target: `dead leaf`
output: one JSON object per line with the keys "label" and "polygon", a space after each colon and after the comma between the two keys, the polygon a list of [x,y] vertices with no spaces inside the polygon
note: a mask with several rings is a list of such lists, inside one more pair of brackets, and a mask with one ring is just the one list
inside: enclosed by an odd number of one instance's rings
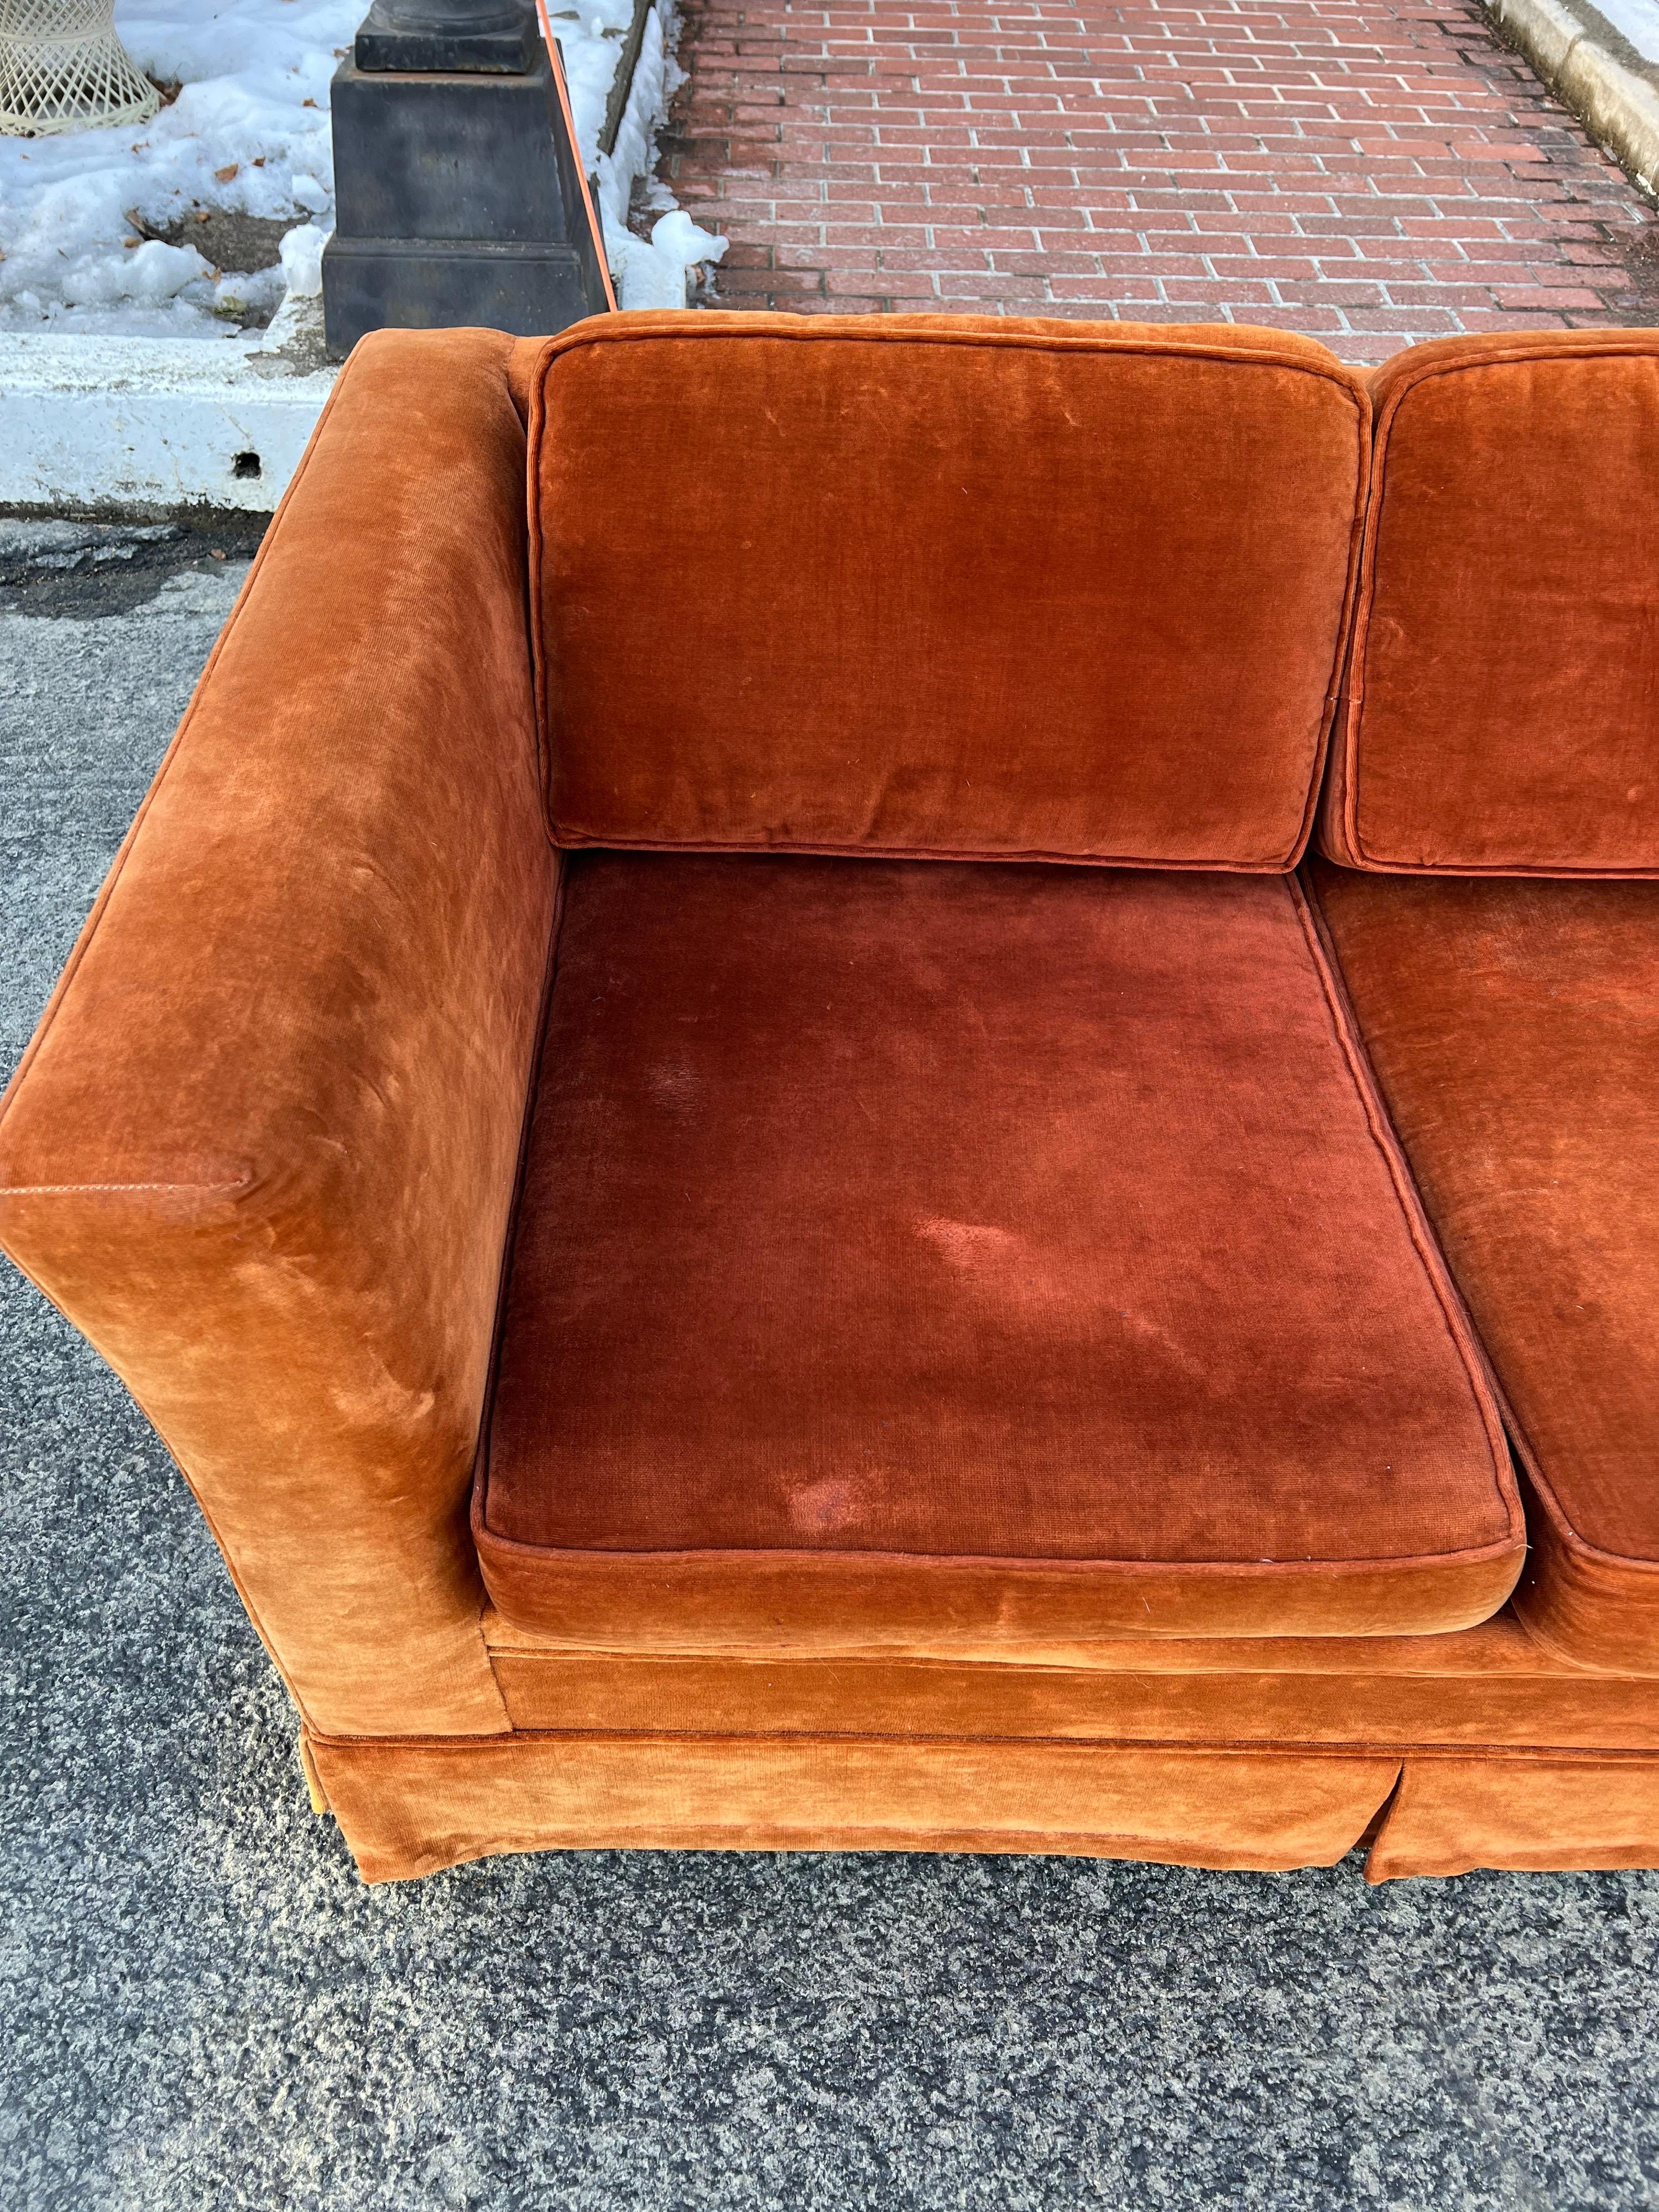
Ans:
{"label": "dead leaf", "polygon": [[229,182],[239,173],[239,163],[233,162],[215,171],[216,180],[222,184]]}

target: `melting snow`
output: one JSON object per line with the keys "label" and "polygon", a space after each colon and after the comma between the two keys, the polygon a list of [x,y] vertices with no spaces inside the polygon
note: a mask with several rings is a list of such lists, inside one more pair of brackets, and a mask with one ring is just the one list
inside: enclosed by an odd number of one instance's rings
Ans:
{"label": "melting snow", "polygon": [[216,271],[194,245],[140,240],[145,230],[164,230],[199,210],[222,210],[306,226],[313,215],[331,219],[332,171],[328,112],[329,81],[364,9],[358,0],[118,0],[116,24],[136,64],[158,82],[182,88],[148,124],[28,140],[0,137],[0,329],[211,337],[234,335],[248,315],[264,319],[283,292],[283,271]]}
{"label": "melting snow", "polygon": [[[267,319],[286,290],[305,295],[319,289],[320,252],[333,221],[329,82],[365,10],[364,0],[120,0],[116,24],[137,67],[178,94],[146,125],[30,140],[0,138],[0,329],[218,339]],[[599,179],[599,214],[622,306],[683,305],[688,268],[718,259],[726,242],[698,229],[658,185],[651,192],[664,212],[648,244],[627,228],[632,185],[654,166],[654,134],[679,75],[665,46],[659,9],[653,8],[615,150],[601,156],[597,145],[632,13],[631,0],[592,0],[580,9],[553,9],[585,170]],[[217,211],[289,223],[277,266],[252,272],[214,266],[186,234],[196,214]],[[182,229],[178,243],[150,234]]]}

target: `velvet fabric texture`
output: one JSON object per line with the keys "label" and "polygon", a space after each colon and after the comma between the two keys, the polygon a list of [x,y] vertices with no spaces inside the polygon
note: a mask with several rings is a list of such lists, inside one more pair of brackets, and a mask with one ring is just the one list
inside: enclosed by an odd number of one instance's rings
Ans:
{"label": "velvet fabric texture", "polygon": [[558,1848],[939,1850],[1063,1854],[1268,1871],[1333,1863],[1370,1837],[1367,1880],[1461,1873],[1476,1867],[1537,1869],[1650,1867],[1659,1859],[1659,1758],[1635,1753],[1489,1753],[1342,1750],[875,1738],[852,1734],[734,1737],[704,1729],[695,1735],[521,1734],[491,1743],[307,1740],[308,1765],[368,1881],[404,1879],[490,1854]]}
{"label": "velvet fabric texture", "polygon": [[1377,443],[1346,699],[1320,820],[1321,849],[1353,868],[1624,876],[1659,873],[1659,591],[1650,547],[1659,495],[1659,332],[1635,330],[1449,339],[1401,354],[1373,378]]}
{"label": "velvet fabric texture", "polygon": [[1395,1638],[1118,1639],[994,1660],[887,1652],[866,1656],[663,1656],[558,1650],[514,1629],[491,1609],[485,1636],[514,1728],[531,1731],[910,1735],[986,1740],[1035,1738],[1370,1747],[1510,1747],[1659,1751],[1659,1683],[1582,1669],[1544,1650],[1508,1609],[1492,1620],[1452,1634]]}
{"label": "velvet fabric texture", "polygon": [[1409,1758],[1367,1863],[1367,1879],[1374,1882],[1414,1875],[1455,1876],[1480,1867],[1525,1870],[1647,1869],[1659,1863],[1659,1759],[1519,1755],[1486,1759],[1429,1757]]}
{"label": "velvet fabric texture", "polygon": [[623,1649],[808,1648],[1120,1634],[1382,1634],[1453,1628],[1490,1615],[1512,1587],[1525,1540],[1506,1448],[1455,1299],[1337,1012],[1300,894],[1288,878],[823,859],[585,854],[571,863],[474,1532],[490,1595],[507,1619],[568,1642]]}
{"label": "velvet fabric texture", "polygon": [[1623,1672],[1659,1674],[1659,884],[1549,884],[1364,875],[1315,862],[1310,877],[1393,1121],[1495,1369],[1528,1475],[1531,1553],[1516,1604],[1534,1633],[1573,1658]]}
{"label": "velvet fabric texture", "polygon": [[524,599],[524,435],[506,389],[507,339],[462,331],[376,335],[356,349],[0,1112],[0,1243],[125,1378],[194,1486],[251,1614],[310,1723],[330,1733],[485,1733],[508,1726],[478,1630],[481,1589],[465,1516],[553,918],[556,866],[542,812]]}
{"label": "velvet fabric texture", "polygon": [[495,1744],[310,1740],[308,1749],[321,1786],[367,1881],[406,1878],[487,1855],[554,1848],[955,1850],[985,1853],[1053,1852],[1214,1867],[1276,1869],[1335,1863],[1358,1841],[1395,1784],[1401,1763],[1393,1756],[1058,1744],[788,1737],[516,1735]]}
{"label": "velvet fabric texture", "polygon": [[532,571],[554,829],[561,844],[799,849],[1283,869],[1306,837],[1339,661],[1370,456],[1370,411],[1362,380],[1315,343],[1279,332],[931,317],[852,318],[684,313],[595,319],[551,340],[530,387]]}
{"label": "velvet fabric texture", "polygon": [[[1659,884],[1480,881],[1478,871],[1659,873],[1653,592],[1632,560],[1659,476],[1659,341],[1643,332],[1455,342],[1385,369],[1361,629],[1323,835],[1360,867],[1463,870],[1455,878],[1312,869],[1358,1025],[1296,879],[1352,588],[1369,460],[1366,386],[1311,342],[1273,333],[960,320],[619,317],[536,344],[478,331],[378,335],[351,362],[0,1113],[0,1242],[114,1365],[176,1453],[302,1715],[307,1770],[371,1880],[506,1850],[620,1844],[1077,1851],[1223,1867],[1328,1864],[1375,1828],[1370,1874],[1659,1863],[1658,1201]],[[1525,1467],[1528,1534],[1486,1371],[1367,1069],[1361,1034],[1492,1358]],[[759,850],[578,853],[563,869],[555,842]]]}

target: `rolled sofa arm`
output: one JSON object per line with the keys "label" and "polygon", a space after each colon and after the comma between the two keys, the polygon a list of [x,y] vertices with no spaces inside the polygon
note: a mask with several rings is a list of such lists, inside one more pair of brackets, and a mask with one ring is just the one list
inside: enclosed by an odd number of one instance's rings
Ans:
{"label": "rolled sofa arm", "polygon": [[558,866],[544,823],[526,612],[524,434],[507,386],[510,339],[476,331],[377,334],[354,354],[0,1110],[0,1243],[109,1361],[168,1443],[197,1495],[252,1619],[312,1727],[326,1734],[497,1733],[508,1726],[479,1631],[481,1591],[465,1516],[550,937]]}

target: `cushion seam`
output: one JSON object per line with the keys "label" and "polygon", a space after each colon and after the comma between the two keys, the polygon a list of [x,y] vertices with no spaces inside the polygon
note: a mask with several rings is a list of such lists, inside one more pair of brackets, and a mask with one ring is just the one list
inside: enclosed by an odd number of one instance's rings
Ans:
{"label": "cushion seam", "polygon": [[1659,1559],[1607,1551],[1584,1536],[1571,1522],[1543,1468],[1528,1428],[1515,1413],[1511,1400],[1499,1384],[1502,1408],[1517,1450],[1522,1454],[1527,1474],[1539,1498],[1553,1534],[1576,1560],[1625,1573],[1659,1576]]}
{"label": "cushion seam", "polygon": [[1334,734],[1345,668],[1350,663],[1350,641],[1358,613],[1361,573],[1371,503],[1375,441],[1371,403],[1368,389],[1354,391],[1357,449],[1354,501],[1350,520],[1348,559],[1325,696],[1308,771],[1309,782],[1301,824],[1285,860],[1286,870],[1297,866],[1311,836],[1316,815],[1328,749]]}
{"label": "cushion seam", "polygon": [[1659,1752],[1647,1747],[1548,1746],[1470,1742],[1418,1744],[1396,1739],[1307,1741],[1301,1739],[1006,1736],[940,1733],[882,1734],[867,1731],[678,1730],[663,1729],[515,1729],[507,1735],[325,1735],[307,1724],[311,1742],[350,1753],[493,1749],[580,1740],[647,1747],[692,1740],[744,1743],[800,1740],[875,1745],[975,1744],[1051,1746],[1085,1753],[1107,1745],[1128,1750],[1249,1758],[1262,1753],[1323,1758],[1426,1756],[1457,1759],[1478,1758],[1587,1764],[1607,1761],[1659,1764]]}
{"label": "cushion seam", "polygon": [[1111,1572],[1126,1578],[1157,1574],[1204,1575],[1237,1579],[1276,1580],[1290,1574],[1305,1580],[1417,1567],[1475,1566],[1509,1558],[1516,1547],[1513,1534],[1454,1551],[1280,1561],[1068,1557],[1043,1554],[960,1553],[730,1546],[657,1550],[544,1544],[508,1534],[481,1521],[475,1530],[481,1552],[486,1543],[504,1554],[529,1560],[590,1563],[751,1566],[757,1562],[786,1564],[792,1571],[815,1565],[917,1568],[950,1574],[964,1568],[1085,1576]]}
{"label": "cushion seam", "polygon": [[710,841],[696,842],[597,835],[556,821],[552,833],[563,849],[661,852],[666,854],[783,854],[890,860],[941,860],[994,865],[998,862],[1127,868],[1159,872],[1185,871],[1265,875],[1287,875],[1296,864],[1293,858],[1272,857],[1242,861],[1210,859],[1133,858],[1109,854],[1069,853],[1021,848],[988,849],[818,843],[806,841]]}
{"label": "cushion seam", "polygon": [[544,830],[550,842],[557,845],[554,823],[552,741],[543,614],[544,534],[542,526],[540,471],[546,418],[545,385],[555,341],[549,339],[542,349],[528,383],[529,404],[526,427],[526,599],[532,654],[532,704],[536,729]]}
{"label": "cushion seam", "polygon": [[[1325,1682],[1347,1680],[1475,1685],[1485,1692],[1495,1683],[1533,1686],[1610,1680],[1644,1685],[1650,1678],[1613,1674],[1550,1651],[1559,1666],[1483,1673],[1469,1668],[1416,1668],[1385,1673],[1351,1662],[1290,1668],[1271,1666],[1267,1650],[1248,1661],[1201,1668],[1164,1664],[1092,1666],[1036,1658],[972,1658],[937,1652],[917,1655],[883,1649],[876,1657],[856,1650],[785,1655],[769,1647],[761,1656],[698,1650],[641,1652],[624,1644],[606,1646],[491,1642],[486,1629],[485,1642],[495,1662],[531,1666],[609,1669],[611,1662],[680,1668],[716,1667],[747,1669],[864,1668],[884,1673],[895,1668],[955,1676],[966,1668],[986,1671],[988,1680],[1014,1674],[1080,1686],[1111,1681],[1214,1681]],[[1163,1638],[1135,1638],[1141,1650],[1155,1654]],[[1251,1639],[1271,1648],[1297,1638]],[[1300,1640],[1340,1644],[1348,1639],[1330,1638]],[[1193,1644],[1239,1640],[1194,1638]],[[1522,1624],[1529,1647],[1538,1639]],[[1459,1640],[1470,1632],[1448,1632]]]}
{"label": "cushion seam", "polygon": [[0,1198],[54,1194],[152,1192],[172,1192],[214,1193],[246,1188],[254,1179],[248,1174],[225,1182],[161,1181],[106,1182],[11,1185],[0,1183]]}
{"label": "cushion seam", "polygon": [[1494,1492],[1510,1524],[1510,1542],[1525,1543],[1525,1522],[1517,1496],[1507,1493],[1502,1475],[1509,1462],[1506,1446],[1500,1457],[1498,1447],[1504,1441],[1501,1413],[1484,1398],[1474,1363],[1481,1357],[1472,1326],[1466,1344],[1449,1270],[1437,1248],[1425,1234],[1427,1224],[1405,1167],[1403,1154],[1386,1140],[1381,1102],[1358,1055],[1358,1043],[1338,998],[1334,971],[1327,958],[1306,895],[1293,877],[1286,883],[1320,985],[1326,1012],[1373,1146],[1383,1162],[1400,1213],[1436,1301],[1487,1443]]}
{"label": "cushion seam", "polygon": [[589,346],[708,342],[945,346],[963,349],[982,345],[993,349],[1083,353],[1189,360],[1210,360],[1291,371],[1332,382],[1357,399],[1370,397],[1352,370],[1333,355],[1322,361],[1279,349],[1232,346],[1221,340],[1182,344],[1177,341],[1019,331],[896,329],[822,328],[802,317],[800,328],[745,325],[732,327],[725,318],[642,329],[623,329],[595,319],[549,340],[543,383],[556,362]]}

